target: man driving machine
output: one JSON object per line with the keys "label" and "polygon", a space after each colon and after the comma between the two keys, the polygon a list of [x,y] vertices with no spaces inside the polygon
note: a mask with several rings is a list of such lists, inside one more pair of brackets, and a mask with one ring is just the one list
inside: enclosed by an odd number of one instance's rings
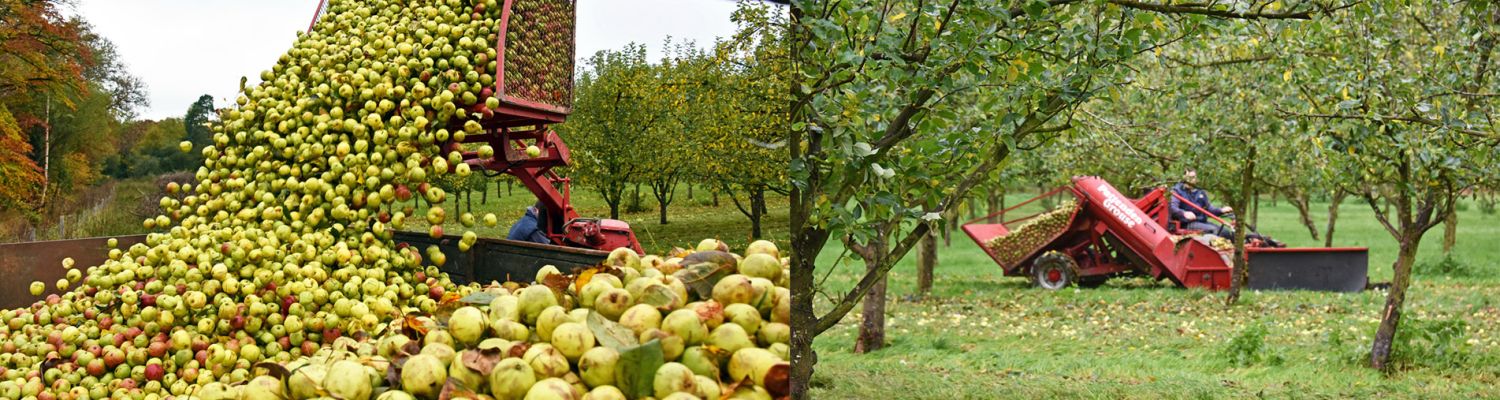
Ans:
{"label": "man driving machine", "polygon": [[[1195,230],[1225,238],[1233,238],[1234,229],[1228,226],[1212,223],[1207,215],[1200,214],[1199,209],[1209,212],[1216,216],[1232,215],[1234,210],[1229,206],[1215,207],[1210,203],[1207,193],[1197,186],[1197,174],[1195,169],[1186,169],[1182,180],[1170,189],[1174,195],[1169,198],[1169,211],[1173,220],[1178,221],[1180,229],[1187,230]],[[1261,240],[1273,247],[1285,247],[1281,243],[1253,231],[1247,232],[1247,238]],[[1185,199],[1198,208],[1183,204],[1181,199]]]}

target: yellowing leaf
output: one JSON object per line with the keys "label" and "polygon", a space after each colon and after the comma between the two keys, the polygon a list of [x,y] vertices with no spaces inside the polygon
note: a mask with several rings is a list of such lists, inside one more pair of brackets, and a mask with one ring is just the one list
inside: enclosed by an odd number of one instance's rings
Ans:
{"label": "yellowing leaf", "polygon": [[1283,75],[1284,82],[1285,81],[1290,81],[1292,77],[1292,70],[1288,69],[1290,70],[1285,71]]}
{"label": "yellowing leaf", "polygon": [[902,19],[906,16],[906,12],[900,12],[890,17],[890,22],[894,22],[898,21]]}
{"label": "yellowing leaf", "polygon": [[587,269],[579,273],[578,277],[574,280],[574,289],[575,293],[581,293],[583,286],[590,282],[593,276],[598,272],[598,267]]}
{"label": "yellowing leaf", "polygon": [[1445,46],[1440,44],[1439,45],[1435,45],[1433,48],[1433,52],[1437,54],[1440,57],[1444,56],[1445,52]]}

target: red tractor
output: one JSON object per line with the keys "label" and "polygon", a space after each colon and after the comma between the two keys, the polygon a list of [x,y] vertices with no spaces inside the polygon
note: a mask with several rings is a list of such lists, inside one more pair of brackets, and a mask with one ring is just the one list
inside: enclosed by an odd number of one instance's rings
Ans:
{"label": "red tractor", "polygon": [[[1171,191],[1158,187],[1138,198],[1127,198],[1102,178],[1074,177],[1072,185],[1058,188],[993,214],[965,223],[961,228],[1010,276],[1028,276],[1039,288],[1055,289],[1076,285],[1088,287],[1100,285],[1111,277],[1137,275],[1170,280],[1179,286],[1220,290],[1229,288],[1232,269],[1232,244],[1216,237],[1177,229],[1176,223],[1169,221],[1168,202]],[[1367,248],[1277,248],[1257,239],[1247,243],[1249,274],[1248,287],[1252,289],[1294,289],[1340,291],[1358,291],[1367,286]],[[1071,207],[1004,220],[1006,213],[1047,197],[1071,197]],[[1024,240],[1003,240],[1013,229],[1020,229]],[[1001,218],[1000,223],[977,223],[993,217]],[[1049,218],[1048,223],[1026,223],[1038,218]],[[1185,205],[1196,207],[1186,200]]]}

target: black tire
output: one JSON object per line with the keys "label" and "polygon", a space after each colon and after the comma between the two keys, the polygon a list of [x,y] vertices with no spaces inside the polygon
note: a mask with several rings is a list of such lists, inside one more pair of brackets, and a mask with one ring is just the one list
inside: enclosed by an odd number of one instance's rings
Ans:
{"label": "black tire", "polygon": [[1058,290],[1073,285],[1077,280],[1077,264],[1069,255],[1056,251],[1049,251],[1036,258],[1031,267],[1031,273],[1033,282],[1036,287],[1049,290]]}

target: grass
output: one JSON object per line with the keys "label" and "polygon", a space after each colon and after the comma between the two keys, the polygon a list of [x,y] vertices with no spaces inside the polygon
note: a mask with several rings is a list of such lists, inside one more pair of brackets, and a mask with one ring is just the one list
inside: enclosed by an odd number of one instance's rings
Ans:
{"label": "grass", "polygon": [[[80,193],[59,203],[58,208],[68,210],[57,215],[49,215],[35,233],[35,240],[53,240],[137,234],[145,232],[139,222],[145,217],[138,214],[147,197],[157,198],[164,193],[160,188],[155,187],[151,178],[135,178],[124,180],[106,182],[84,190]],[[7,213],[0,220],[0,243],[27,241],[31,239],[29,224],[23,217],[14,213]]]}
{"label": "grass", "polygon": [[[1418,262],[1430,270],[1458,271],[1462,274],[1418,273],[1408,297],[1397,356],[1401,370],[1386,375],[1363,366],[1385,297],[1381,290],[1349,294],[1310,292],[1249,292],[1236,307],[1225,308],[1222,293],[1181,289],[1140,278],[1116,279],[1098,289],[1067,289],[1053,293],[1032,288],[1024,278],[1008,277],[961,231],[955,231],[951,246],[940,248],[932,296],[916,298],[914,253],[890,272],[886,348],[867,355],[851,353],[860,322],[858,308],[814,343],[819,359],[813,383],[814,398],[1112,398],[1492,398],[1500,395],[1500,278],[1499,217],[1470,209],[1460,212],[1455,260],[1442,268],[1441,226],[1425,236]],[[1370,276],[1377,281],[1389,280],[1396,247],[1365,204],[1351,201],[1342,206],[1335,246],[1370,246]],[[1297,221],[1295,208],[1262,200],[1260,230],[1296,246],[1320,246]],[[855,262],[833,268],[825,284],[826,293],[839,294],[853,286],[863,268]],[[835,265],[841,249],[832,245],[821,254],[819,266]],[[820,295],[816,304],[821,313],[830,308],[828,298]]]}

